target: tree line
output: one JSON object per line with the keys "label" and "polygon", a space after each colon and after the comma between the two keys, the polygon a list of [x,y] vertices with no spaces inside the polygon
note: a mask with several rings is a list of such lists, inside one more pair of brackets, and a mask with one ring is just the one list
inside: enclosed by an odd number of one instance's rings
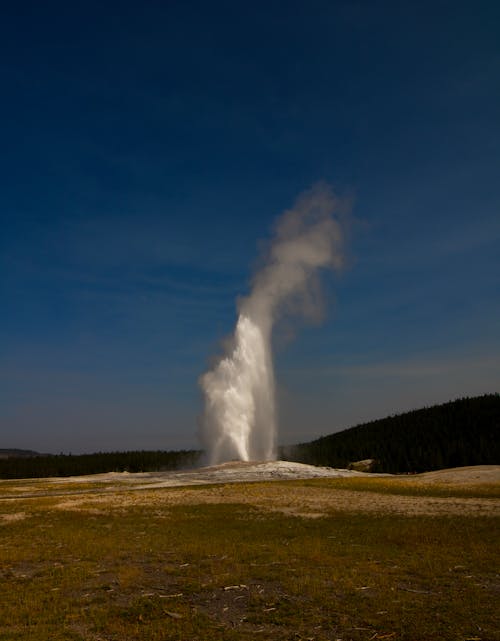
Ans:
{"label": "tree line", "polygon": [[375,459],[376,463],[373,471],[393,473],[413,473],[455,467],[485,464],[500,464],[500,394],[488,394],[478,397],[461,399],[368,422],[316,440],[282,449],[281,456],[289,460],[316,465],[344,468],[353,462],[365,459]]}
{"label": "tree line", "polygon": [[68,454],[29,456],[11,456],[0,460],[0,479],[26,478],[61,477],[95,474],[110,472],[144,472],[181,469],[196,466],[199,462],[202,452],[195,450],[183,450],[179,451],[138,451],[116,452],[100,452],[91,454],[75,455]]}

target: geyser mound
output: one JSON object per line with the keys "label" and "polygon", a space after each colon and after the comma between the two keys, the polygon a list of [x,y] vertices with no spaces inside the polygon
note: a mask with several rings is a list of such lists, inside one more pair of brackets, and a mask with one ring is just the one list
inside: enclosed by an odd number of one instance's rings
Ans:
{"label": "geyser mound", "polygon": [[212,464],[233,460],[274,460],[276,456],[277,426],[274,376],[271,339],[274,322],[284,312],[313,316],[317,313],[319,288],[318,273],[321,268],[339,269],[343,263],[342,249],[343,229],[339,215],[340,202],[327,185],[321,184],[314,187],[299,198],[292,209],[287,211],[278,219],[267,257],[261,269],[255,274],[249,296],[241,300],[238,307],[239,315],[230,345],[212,370],[202,375],[200,382],[205,398],[205,406],[200,428],[200,438]]}

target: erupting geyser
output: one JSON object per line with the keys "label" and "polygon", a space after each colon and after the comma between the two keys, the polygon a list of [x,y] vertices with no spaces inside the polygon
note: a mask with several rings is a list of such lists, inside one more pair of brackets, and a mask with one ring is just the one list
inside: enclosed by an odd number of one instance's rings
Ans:
{"label": "erupting geyser", "polygon": [[250,295],[239,302],[239,315],[234,334],[225,354],[213,369],[202,376],[200,382],[205,398],[205,407],[200,427],[201,440],[212,464],[230,460],[272,460],[276,458],[277,423],[275,401],[275,389],[271,342],[273,325],[280,313],[286,310],[310,315],[316,309],[318,286],[317,276],[320,268],[340,268],[342,264],[342,226],[336,214],[339,209],[339,201],[327,185],[317,185],[300,197],[292,209],[284,213],[277,223],[265,265],[255,274]]}

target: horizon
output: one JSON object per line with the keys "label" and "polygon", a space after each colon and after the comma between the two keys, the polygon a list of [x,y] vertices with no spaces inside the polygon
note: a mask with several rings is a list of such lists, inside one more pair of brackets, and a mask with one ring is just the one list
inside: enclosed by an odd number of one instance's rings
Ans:
{"label": "horizon", "polygon": [[[43,456],[81,456],[97,454],[125,453],[130,452],[168,451],[172,452],[189,451],[196,451],[206,455],[204,448],[181,448],[177,450],[168,448],[155,450],[145,450],[141,448],[134,450],[96,450],[84,452],[40,452],[36,450],[13,447],[0,447],[0,453],[13,451],[28,452]],[[367,425],[373,422],[382,421],[391,418],[397,418],[403,415],[445,405],[452,404],[460,401],[481,398],[487,396],[499,396],[500,392],[487,393],[476,396],[467,396],[449,400],[435,405],[413,408],[404,412],[390,414],[386,416],[376,418],[372,420],[342,428],[330,434],[323,434],[310,441],[326,438],[349,430]],[[287,460],[278,458],[281,450],[298,445],[302,445],[306,443],[277,444],[277,456],[275,460]],[[265,461],[269,459],[252,459],[249,461],[241,461],[242,463],[255,462],[260,460]],[[234,462],[239,459],[231,459],[224,462]],[[205,461],[209,467],[214,465]]]}
{"label": "horizon", "polygon": [[235,328],[238,301],[247,296],[278,219],[311,186],[323,181],[348,203],[351,214],[344,269],[338,275],[323,274],[322,314],[311,325],[283,316],[273,334],[280,444],[304,442],[388,415],[500,389],[500,143],[498,78],[500,5],[456,3],[405,5],[389,0],[377,6],[365,0],[294,2],[286,7],[257,1],[246,7],[224,2],[149,3],[141,7],[125,0],[118,9],[91,0],[82,7],[56,1],[47,5],[29,2],[4,8],[1,25],[3,100],[0,106],[3,145],[0,199],[0,293],[3,303],[0,325],[0,439],[19,449],[77,452],[197,448],[202,400],[198,382]]}

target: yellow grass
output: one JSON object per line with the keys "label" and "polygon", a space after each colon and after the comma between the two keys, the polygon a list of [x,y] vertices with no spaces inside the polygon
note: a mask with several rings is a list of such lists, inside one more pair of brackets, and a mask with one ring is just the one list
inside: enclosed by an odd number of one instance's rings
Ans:
{"label": "yellow grass", "polygon": [[[133,490],[128,483],[109,491],[107,485],[40,483],[36,495],[22,482],[0,483],[0,613],[0,640],[177,640],[262,639],[360,640],[392,639],[404,641],[500,640],[497,606],[499,593],[499,509],[498,486],[444,488],[443,484],[415,485],[414,480],[372,478],[215,485],[202,487]],[[66,494],[75,488],[80,494]]]}

